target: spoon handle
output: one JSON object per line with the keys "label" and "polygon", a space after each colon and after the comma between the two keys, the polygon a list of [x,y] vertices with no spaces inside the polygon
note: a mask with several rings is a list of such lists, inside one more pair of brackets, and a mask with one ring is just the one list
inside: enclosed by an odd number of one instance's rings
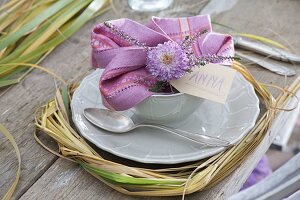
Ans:
{"label": "spoon handle", "polygon": [[148,127],[160,129],[174,134],[181,137],[188,139],[195,142],[203,144],[209,146],[226,147],[231,145],[231,143],[225,140],[210,136],[199,134],[189,132],[177,129],[176,130],[172,128],[166,126],[150,124],[140,124],[135,127]]}

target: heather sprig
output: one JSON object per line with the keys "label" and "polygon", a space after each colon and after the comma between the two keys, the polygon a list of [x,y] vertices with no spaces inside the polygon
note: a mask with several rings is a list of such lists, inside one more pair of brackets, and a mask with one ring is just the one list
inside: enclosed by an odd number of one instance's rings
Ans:
{"label": "heather sprig", "polygon": [[185,37],[185,39],[179,44],[171,40],[163,43],[164,44],[159,44],[155,47],[150,47],[145,44],[147,43],[141,42],[135,38],[129,35],[111,23],[107,22],[104,22],[104,25],[111,30],[112,33],[126,41],[130,44],[136,46],[143,48],[147,53],[147,59],[146,68],[152,76],[156,78],[158,81],[167,82],[172,80],[181,78],[185,73],[191,72],[191,69],[195,66],[201,66],[205,65],[209,63],[219,63],[225,60],[234,60],[234,57],[228,56],[211,55],[207,55],[200,57],[196,57],[192,50],[192,46],[196,41],[200,37],[209,31],[205,29],[199,31],[194,35]]}

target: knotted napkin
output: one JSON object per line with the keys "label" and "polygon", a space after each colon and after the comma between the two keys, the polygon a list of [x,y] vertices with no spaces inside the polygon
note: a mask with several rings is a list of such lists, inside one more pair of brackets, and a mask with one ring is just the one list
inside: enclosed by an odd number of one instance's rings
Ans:
{"label": "knotted napkin", "polygon": [[[148,90],[157,80],[149,74],[146,68],[147,53],[142,47],[132,46],[124,39],[116,34],[103,24],[99,24],[94,27],[91,35],[92,57],[92,66],[96,68],[100,67],[105,69],[100,78],[99,86],[103,104],[110,109],[119,111],[126,110],[133,107],[154,93]],[[234,50],[232,36],[212,32],[211,24],[209,15],[202,15],[193,17],[181,18],[163,18],[153,17],[147,25],[144,25],[129,19],[121,19],[109,21],[109,23],[113,25],[127,34],[150,47],[154,47],[158,45],[171,40],[179,43],[187,36],[191,36],[206,28],[207,32],[197,39],[193,46],[193,52],[198,57],[209,55],[227,56],[234,56]],[[231,60],[225,60],[220,64],[231,65]]]}

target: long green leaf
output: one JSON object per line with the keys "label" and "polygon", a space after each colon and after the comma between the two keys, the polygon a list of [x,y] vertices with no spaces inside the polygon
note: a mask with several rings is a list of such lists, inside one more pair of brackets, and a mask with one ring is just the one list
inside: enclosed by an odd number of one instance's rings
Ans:
{"label": "long green leaf", "polygon": [[45,11],[41,13],[33,20],[23,26],[22,28],[15,32],[7,36],[0,40],[0,50],[4,49],[5,48],[15,42],[19,39],[25,34],[43,22],[48,18],[67,5],[73,1],[71,0],[64,0],[62,1],[58,1],[49,8],[45,10]]}
{"label": "long green leaf", "polygon": [[[89,20],[99,14],[101,14],[107,11],[108,0],[84,0],[76,1],[66,0],[65,3],[53,3],[54,0],[50,0],[41,2],[38,0],[33,0],[32,5],[23,11],[26,16],[23,20],[19,19],[7,28],[6,35],[2,35],[0,38],[0,53],[2,47],[5,51],[0,60],[0,87],[6,86],[20,82],[32,69],[26,64],[33,64],[37,62],[37,60],[42,60],[48,52],[64,41],[77,31]],[[27,66],[13,66],[8,63],[23,63]],[[46,12],[47,16],[44,15],[43,18],[38,18]],[[88,5],[87,9],[83,9]],[[37,9],[30,9],[33,7]],[[74,17],[77,13],[78,15]]]}
{"label": "long green leaf", "polygon": [[19,83],[25,76],[31,72],[33,68],[29,68],[25,66],[21,66],[14,70],[13,72],[6,76],[0,78],[0,88]]}
{"label": "long green leaf", "polygon": [[[14,50],[14,51],[0,60],[0,63],[5,63],[14,62],[14,59],[20,57],[23,52],[37,40],[39,39],[42,34],[47,31],[50,26],[59,18],[64,18],[64,15],[67,11],[68,13],[68,6],[67,6],[48,19],[42,24],[40,25],[38,29],[29,34]],[[38,55],[41,56],[42,56],[42,54]]]}
{"label": "long green leaf", "polygon": [[46,52],[53,47],[58,45],[80,29],[88,20],[92,18],[93,14],[99,10],[106,2],[108,0],[94,0],[82,14],[75,20],[69,25],[67,29],[61,31],[62,34],[59,35],[48,42],[38,47],[38,48],[31,52],[13,61],[17,63],[22,62],[28,62],[33,59],[35,59],[41,55],[42,54]]}
{"label": "long green leaf", "polygon": [[[26,66],[20,66],[7,75],[3,77],[0,77],[0,88],[3,87],[19,83],[27,74],[31,72],[33,68]],[[52,48],[52,49],[45,53],[42,58],[40,58],[35,60],[34,59],[32,63],[37,63],[37,64],[41,62],[54,48]]]}
{"label": "long green leaf", "polygon": [[39,38],[39,35],[43,33],[43,32],[47,30],[47,28],[52,24],[49,22],[45,22],[40,28],[35,31],[28,36],[15,50],[8,55],[2,59],[1,58],[0,63],[5,63],[14,62],[14,59],[20,58],[21,54],[38,38]]}
{"label": "long green leaf", "polygon": [[64,24],[69,20],[79,11],[89,3],[91,3],[88,1],[74,1],[74,3],[66,9],[64,13],[61,14],[64,15],[60,17],[55,20],[56,21],[51,22],[51,26],[42,34],[38,36],[40,37],[27,49],[26,48],[25,55],[27,51],[28,52],[29,52],[44,41],[46,40],[55,32]]}
{"label": "long green leaf", "polygon": [[176,179],[172,180],[173,179],[168,180],[164,179],[156,179],[142,178],[138,178],[127,176],[120,174],[113,173],[102,169],[96,168],[85,163],[81,162],[78,163],[84,168],[92,173],[96,174],[109,180],[118,183],[132,184],[139,185],[161,185],[159,184],[168,185],[182,185],[186,180],[184,179],[180,180]]}
{"label": "long green leaf", "polygon": [[66,112],[68,116],[69,119],[71,117],[70,106],[69,108],[70,102],[68,90],[68,87],[67,86],[63,86],[61,90],[61,93],[64,104],[65,110],[66,108]]}

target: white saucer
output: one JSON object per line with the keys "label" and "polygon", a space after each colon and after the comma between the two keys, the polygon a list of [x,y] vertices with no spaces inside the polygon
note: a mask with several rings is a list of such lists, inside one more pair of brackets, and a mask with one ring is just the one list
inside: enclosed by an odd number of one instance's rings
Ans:
{"label": "white saucer", "polygon": [[[159,130],[147,128],[140,128],[130,132],[121,134],[111,133],[98,128],[88,122],[83,115],[84,108],[92,107],[105,108],[102,104],[99,89],[99,79],[103,70],[98,69],[86,77],[75,92],[71,101],[72,117],[75,124],[82,136],[100,148],[111,153],[121,157],[144,163],[172,164],[199,160],[216,154],[226,149],[222,147],[208,147]],[[199,108],[190,116],[186,120],[167,125],[177,128],[196,133],[210,135],[224,139],[232,143],[236,143],[243,138],[254,125],[259,113],[259,101],[251,84],[240,74],[237,72],[225,105],[207,100],[200,104]],[[123,112],[123,114],[132,117],[135,122],[139,121],[130,110]]]}

